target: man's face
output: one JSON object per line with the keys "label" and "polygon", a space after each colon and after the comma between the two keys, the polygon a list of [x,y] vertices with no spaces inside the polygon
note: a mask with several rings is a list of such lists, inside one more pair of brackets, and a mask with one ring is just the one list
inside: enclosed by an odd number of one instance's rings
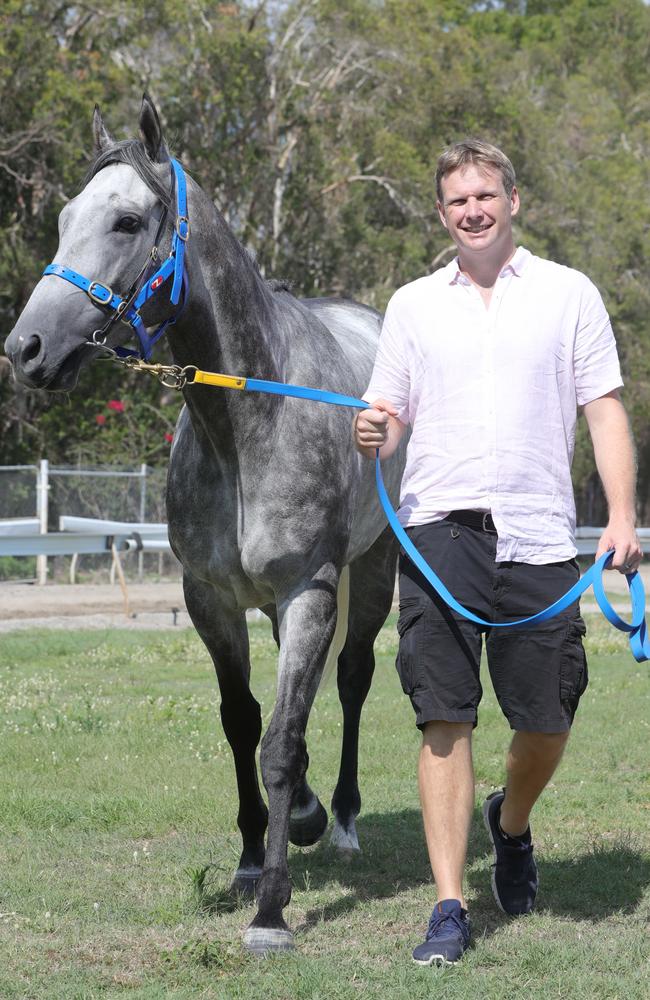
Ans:
{"label": "man's face", "polygon": [[484,252],[494,248],[508,248],[512,243],[511,219],[519,210],[519,197],[516,187],[507,197],[501,174],[497,169],[479,168],[471,163],[466,167],[454,171],[444,177],[441,184],[443,200],[436,203],[442,224],[447,230],[460,252]]}

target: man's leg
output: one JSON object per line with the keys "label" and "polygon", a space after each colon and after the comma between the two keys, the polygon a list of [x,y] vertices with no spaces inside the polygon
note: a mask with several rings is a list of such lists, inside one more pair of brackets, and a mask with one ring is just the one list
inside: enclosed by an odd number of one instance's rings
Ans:
{"label": "man's leg", "polygon": [[430,860],[439,900],[458,899],[464,908],[463,880],[468,838],[474,803],[474,778],[471,743],[473,723],[430,722],[425,725],[419,763],[419,786],[424,826]]}
{"label": "man's leg", "polygon": [[493,845],[495,859],[492,878],[493,892],[498,905],[506,913],[512,916],[530,913],[534,907],[539,883],[529,824],[530,812],[557,767],[568,739],[568,732],[544,733],[519,730],[514,735],[507,758],[507,779],[505,793],[495,792],[488,796],[483,808],[484,821]]}
{"label": "man's leg", "polygon": [[[534,908],[539,882],[529,824],[530,813],[561,759],[579,700],[587,684],[587,666],[582,641],[585,630],[577,602],[559,616],[534,628],[490,630],[486,639],[488,662],[494,687],[499,703],[515,734],[508,754],[506,789],[489,795],[483,807],[484,820],[494,847],[493,890],[498,905],[509,915],[528,913]],[[496,563],[495,612],[505,620],[516,620],[556,601],[575,584],[580,574],[575,559],[541,565],[510,562]]]}
{"label": "man's leg", "polygon": [[506,759],[507,780],[504,799],[500,811],[499,824],[504,833],[514,837],[524,834],[529,824],[530,813],[539,796],[550,780],[560,761],[569,736],[568,732],[552,734],[522,731],[517,731],[514,736]]}

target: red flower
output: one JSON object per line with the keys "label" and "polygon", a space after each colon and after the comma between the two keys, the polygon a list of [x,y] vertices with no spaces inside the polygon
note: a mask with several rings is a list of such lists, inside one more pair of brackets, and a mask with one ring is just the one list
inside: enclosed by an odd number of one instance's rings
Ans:
{"label": "red flower", "polygon": [[97,414],[95,418],[97,424],[101,426],[103,426],[106,422],[106,416],[103,414]]}
{"label": "red flower", "polygon": [[124,412],[125,408],[124,403],[119,400],[108,400],[107,407],[112,410],[119,413]]}
{"label": "red flower", "polygon": [[173,434],[169,433],[165,433],[164,438],[166,442],[171,443],[173,440]]}

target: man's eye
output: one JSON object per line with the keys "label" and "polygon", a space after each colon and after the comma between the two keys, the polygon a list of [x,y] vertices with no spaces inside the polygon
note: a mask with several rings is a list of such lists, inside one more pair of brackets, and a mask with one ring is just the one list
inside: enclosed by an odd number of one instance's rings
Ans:
{"label": "man's eye", "polygon": [[141,221],[139,217],[132,215],[125,215],[118,220],[115,226],[115,230],[129,233],[133,233],[137,231],[141,225]]}

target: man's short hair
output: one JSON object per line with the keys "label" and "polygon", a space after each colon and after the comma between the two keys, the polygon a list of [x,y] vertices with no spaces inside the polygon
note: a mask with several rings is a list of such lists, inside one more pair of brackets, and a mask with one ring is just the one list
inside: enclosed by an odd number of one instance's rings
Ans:
{"label": "man's short hair", "polygon": [[516,181],[515,172],[512,164],[508,157],[497,147],[479,139],[469,138],[451,146],[444,151],[439,158],[436,173],[436,190],[438,201],[443,202],[442,189],[442,179],[454,171],[474,164],[479,169],[497,169],[500,173],[506,194],[509,198]]}

